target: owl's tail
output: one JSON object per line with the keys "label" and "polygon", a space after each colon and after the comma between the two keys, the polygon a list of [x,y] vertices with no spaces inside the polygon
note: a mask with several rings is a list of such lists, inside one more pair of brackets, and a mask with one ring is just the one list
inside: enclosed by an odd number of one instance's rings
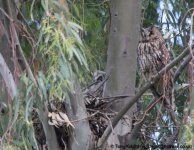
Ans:
{"label": "owl's tail", "polygon": [[152,93],[157,101],[157,99],[162,99],[159,101],[163,102],[165,108],[166,106],[167,108],[175,111],[174,94],[174,84],[171,72],[167,72],[164,76],[155,83],[154,84],[150,89],[151,89]]}

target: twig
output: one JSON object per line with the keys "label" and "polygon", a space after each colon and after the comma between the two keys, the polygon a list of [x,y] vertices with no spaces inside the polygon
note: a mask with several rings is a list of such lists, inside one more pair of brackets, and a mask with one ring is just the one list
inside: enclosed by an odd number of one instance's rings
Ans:
{"label": "twig", "polygon": [[154,100],[149,104],[144,113],[142,119],[139,119],[141,120],[135,123],[137,124],[141,123],[144,119],[145,117],[152,108],[164,97],[162,96],[163,97],[158,98],[160,99]]}
{"label": "twig", "polygon": [[194,12],[194,8],[193,10],[190,20],[191,18],[190,29],[190,37],[188,45],[189,45],[189,49],[191,57],[192,57],[190,62],[189,65],[189,71],[188,69],[189,73],[189,99],[188,103],[192,104],[191,105],[190,111],[191,110],[193,109],[192,103],[193,93],[192,95],[193,89],[193,82],[194,82],[193,80],[194,76],[193,72],[194,68],[194,61],[193,63],[194,59],[194,56],[192,51],[193,39],[193,24]]}
{"label": "twig", "polygon": [[[187,47],[178,57],[171,62],[156,75],[150,80],[146,83],[145,84],[136,95],[129,100],[129,101],[117,115],[113,119],[112,124],[113,128],[114,128],[122,117],[133,105],[142,95],[145,91],[146,91],[161,77],[165,72],[170,70],[173,67],[185,57],[189,54],[189,48]],[[99,140],[97,144],[97,145],[99,148],[102,147],[109,136],[112,130],[110,126],[110,124],[106,129],[103,135],[102,136]],[[192,49],[194,46],[194,45],[192,45]]]}
{"label": "twig", "polygon": [[[24,53],[23,55],[23,51],[21,47],[17,33],[15,28],[13,28],[13,33],[15,37],[14,37],[16,41],[17,45],[18,43],[19,51],[20,53],[24,62],[29,75],[34,84],[37,86],[37,84],[36,79],[35,79],[28,63],[26,59]],[[10,21],[11,22],[15,21],[1,8],[0,9],[0,10]]]}
{"label": "twig", "polygon": [[[189,55],[181,64],[176,71],[174,77],[174,81],[176,81],[179,76],[182,72],[182,71],[187,65],[191,60],[192,59],[192,55]],[[189,12],[194,10],[194,8],[192,8],[188,10],[185,14],[180,24],[181,26],[182,29],[182,25],[185,19]],[[190,45],[193,45],[191,40],[192,38],[192,21],[191,21],[190,30]],[[191,20],[192,20],[193,18],[193,14],[192,12]]]}
{"label": "twig", "polygon": [[138,131],[140,131],[140,128],[141,130],[143,124],[147,118],[148,116],[147,114],[151,111],[151,107],[152,108],[160,101],[162,97],[157,100],[154,100],[148,105],[144,114],[143,113],[143,117],[140,119],[141,120],[137,122],[130,135],[128,139],[129,143],[129,145],[135,144],[134,143],[134,142],[138,136]]}
{"label": "twig", "polygon": [[[159,127],[162,128],[169,128],[171,126],[178,128],[182,127],[179,125],[180,126],[175,126],[172,124],[168,124],[170,125],[163,125]],[[143,127],[146,128],[158,128],[158,126],[145,126],[147,127]],[[186,125],[185,124],[185,126],[186,126]]]}
{"label": "twig", "polygon": [[[178,129],[175,133],[170,136],[166,138],[166,143],[165,141],[164,145],[173,145],[174,141],[178,138],[179,131]],[[163,149],[166,150],[168,150],[168,148]]]}
{"label": "twig", "polygon": [[176,81],[182,72],[191,60],[192,59],[191,55],[190,55],[186,57],[184,61],[180,64],[176,70],[174,77],[174,81]]}
{"label": "twig", "polygon": [[[26,25],[30,32],[31,33],[27,35],[32,35],[32,38],[30,38],[34,41],[37,41],[37,38],[32,30],[28,24],[28,23],[24,16],[18,7],[15,1],[14,0],[14,4],[17,9],[18,12],[23,20],[25,25]],[[34,45],[33,44],[33,46],[34,46]]]}
{"label": "twig", "polygon": [[113,99],[117,98],[115,99],[126,98],[131,96],[135,96],[133,95],[115,95],[117,96],[104,97],[98,99],[101,100],[110,99],[115,98]]}
{"label": "twig", "polygon": [[15,21],[8,15],[10,14],[8,14],[1,8],[0,7],[1,12],[12,22]]}
{"label": "twig", "polygon": [[104,115],[115,116],[116,113],[112,113],[102,112],[99,110],[98,110],[87,108],[88,111],[95,112],[97,111],[98,113]]}
{"label": "twig", "polygon": [[[183,23],[184,20],[185,22],[186,17],[190,11],[194,10],[194,8],[190,8],[185,14],[180,24],[181,26]],[[182,26],[181,27],[182,29]]]}
{"label": "twig", "polygon": [[92,117],[96,115],[96,114],[100,112],[98,111],[96,111],[96,112],[92,114],[89,116],[76,120],[69,121],[72,123],[79,122],[80,121],[87,120],[87,119]]}

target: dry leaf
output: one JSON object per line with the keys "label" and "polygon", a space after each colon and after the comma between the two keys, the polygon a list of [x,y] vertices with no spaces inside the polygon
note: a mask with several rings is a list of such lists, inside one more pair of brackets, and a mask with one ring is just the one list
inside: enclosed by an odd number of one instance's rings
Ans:
{"label": "dry leaf", "polygon": [[73,129],[74,127],[72,123],[71,123],[68,117],[65,113],[61,112],[57,113],[53,112],[49,112],[48,115],[48,117],[51,119],[48,121],[49,125],[53,125],[57,127],[58,129],[58,127],[66,124],[68,128],[69,124]]}

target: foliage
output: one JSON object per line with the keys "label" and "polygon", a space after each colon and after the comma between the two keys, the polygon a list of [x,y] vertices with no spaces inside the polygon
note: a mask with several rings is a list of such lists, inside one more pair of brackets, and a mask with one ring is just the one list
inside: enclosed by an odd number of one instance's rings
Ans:
{"label": "foliage", "polygon": [[191,124],[190,122],[187,126],[186,124],[184,131],[186,132],[182,133],[182,135],[183,137],[181,142],[188,145],[192,145],[193,146],[194,132],[194,123],[191,119]]}
{"label": "foliage", "polygon": [[2,143],[3,149],[31,149],[33,144],[37,148],[37,144],[35,138],[34,131],[31,118],[32,116],[32,112],[33,104],[36,100],[35,99],[36,97],[31,96],[32,89],[33,85],[31,81],[25,76],[27,75],[22,75],[20,81],[20,85],[17,85],[21,88],[18,88],[20,95],[13,100],[13,102],[12,106],[9,106],[9,113],[5,114],[4,115],[1,119],[0,134],[4,136],[2,136],[3,145]]}
{"label": "foliage", "polygon": [[89,51],[87,51],[87,53],[89,61],[90,69],[93,71],[97,69],[98,70],[104,70],[106,61],[106,54],[108,37],[109,25],[110,27],[109,16],[110,18],[109,2],[98,1],[92,0],[94,1],[88,0],[84,0],[86,1],[79,1],[69,2],[71,7],[71,11],[74,16],[78,20],[82,22],[83,27],[84,31],[80,33],[82,38],[83,39],[88,47]]}
{"label": "foliage", "polygon": [[159,13],[157,11],[158,6],[160,1],[158,0],[150,0],[146,1],[144,0],[143,3],[142,12],[143,10],[142,14],[143,12],[143,18],[147,18],[142,20],[143,25],[141,26],[146,27],[147,27],[151,25],[158,24],[158,19]]}
{"label": "foliage", "polygon": [[32,35],[25,34],[20,40],[22,48],[26,58],[31,65],[27,70],[33,70],[33,77],[25,74],[20,74],[20,79],[18,87],[18,95],[17,97],[10,106],[9,111],[10,113],[1,118],[0,134],[3,135],[2,139],[4,148],[17,149],[31,149],[36,147],[38,149],[34,134],[34,129],[32,121],[32,112],[35,110],[42,109],[47,99],[54,100],[52,99],[63,100],[69,100],[68,95],[69,91],[73,92],[74,76],[80,77],[80,72],[85,72],[89,70],[85,54],[86,48],[80,37],[79,32],[83,30],[81,26],[74,22],[74,20],[63,0],[59,2],[53,1],[42,0],[40,1],[33,1],[33,3],[27,1],[22,5],[18,5],[22,16],[22,21],[24,21],[24,30]]}
{"label": "foliage", "polygon": [[[40,49],[39,53],[41,54],[40,58],[46,63],[42,65],[40,70],[46,70],[46,77],[51,87],[50,94],[51,98],[53,96],[61,100],[64,99],[63,96],[66,86],[72,91],[72,84],[71,86],[73,73],[74,71],[78,76],[80,69],[84,67],[88,69],[87,63],[84,54],[84,46],[78,34],[80,29],[81,30],[83,29],[75,23],[68,20],[66,18],[63,14],[54,13],[54,15],[51,14],[54,12],[50,12],[51,15],[46,17],[42,20],[42,31],[40,32],[40,36],[41,40],[39,46],[40,44]],[[45,10],[46,12],[49,10]]]}

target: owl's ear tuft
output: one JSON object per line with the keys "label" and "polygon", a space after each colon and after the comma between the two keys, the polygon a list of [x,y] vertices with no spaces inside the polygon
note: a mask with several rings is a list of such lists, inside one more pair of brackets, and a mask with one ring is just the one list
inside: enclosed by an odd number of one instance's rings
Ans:
{"label": "owl's ear tuft", "polygon": [[146,29],[142,27],[140,29],[141,32],[145,32]]}

